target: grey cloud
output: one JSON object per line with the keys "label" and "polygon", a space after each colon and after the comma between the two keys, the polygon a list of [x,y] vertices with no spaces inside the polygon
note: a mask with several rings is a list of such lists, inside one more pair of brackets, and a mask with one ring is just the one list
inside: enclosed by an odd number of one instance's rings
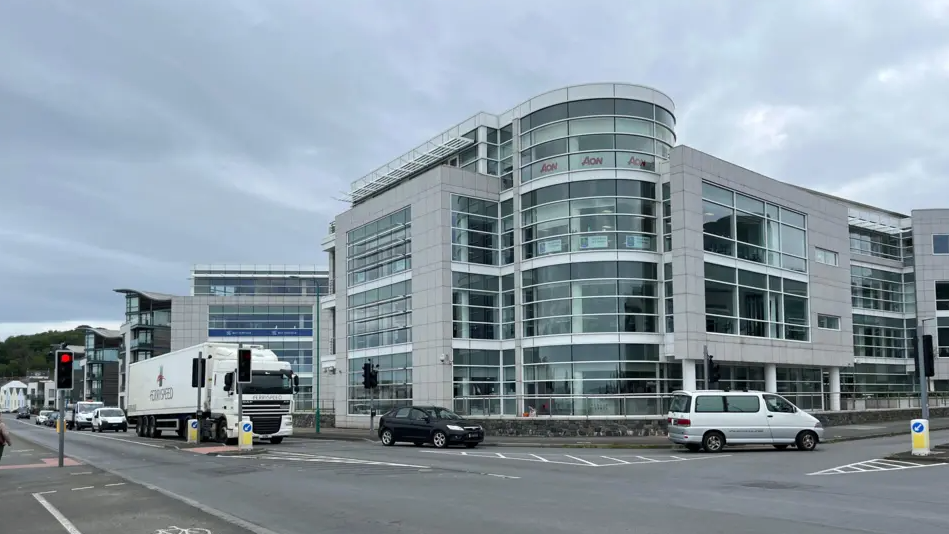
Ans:
{"label": "grey cloud", "polygon": [[[947,197],[949,163],[939,150],[949,135],[949,110],[932,104],[949,90],[946,73],[934,69],[917,81],[878,81],[878,72],[904,69],[945,47],[949,16],[937,17],[939,0],[898,4],[874,0],[767,2],[760,1],[643,3],[485,0],[474,3],[363,1],[355,3],[300,0],[191,2],[107,0],[83,4],[60,2],[4,2],[0,8],[0,198],[0,240],[0,322],[73,319],[79,302],[86,317],[120,316],[122,306],[110,289],[122,285],[173,293],[187,292],[187,266],[197,262],[325,263],[319,244],[331,217],[346,206],[332,199],[358,178],[478,111],[502,112],[540,92],[570,84],[600,81],[643,83],[666,91],[679,105],[680,141],[781,179],[829,191],[844,191],[865,202],[905,211]],[[10,232],[46,239],[45,244],[10,236]],[[757,108],[762,121],[752,124],[745,119]]]}

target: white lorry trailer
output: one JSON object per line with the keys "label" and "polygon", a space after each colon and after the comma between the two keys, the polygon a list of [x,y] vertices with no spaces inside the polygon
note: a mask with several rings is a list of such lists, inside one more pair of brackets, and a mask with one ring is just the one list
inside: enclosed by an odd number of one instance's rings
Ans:
{"label": "white lorry trailer", "polygon": [[[208,342],[130,364],[128,382],[128,421],[135,425],[137,435],[147,437],[159,437],[163,431],[175,431],[179,437],[186,437],[187,420],[197,417],[201,421],[202,437],[220,442],[235,442],[238,437],[238,397],[236,393],[237,355],[239,345],[235,343],[212,343]],[[279,361],[275,353],[258,345],[243,344],[252,352],[252,383],[240,384],[243,402],[241,415],[253,423],[254,436],[277,444],[292,433],[293,393],[298,390],[299,378],[292,372],[290,363]],[[198,389],[192,385],[192,361],[200,356],[205,362],[205,379],[199,398]]]}

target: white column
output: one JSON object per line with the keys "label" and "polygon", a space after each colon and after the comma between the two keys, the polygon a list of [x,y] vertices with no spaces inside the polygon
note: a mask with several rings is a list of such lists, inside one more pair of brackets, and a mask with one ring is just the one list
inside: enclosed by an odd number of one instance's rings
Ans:
{"label": "white column", "polygon": [[696,360],[685,359],[681,361],[682,369],[683,384],[682,386],[683,390],[692,391],[698,389],[696,379]]}
{"label": "white column", "polygon": [[829,370],[830,404],[830,411],[841,411],[840,378],[840,367],[831,367]]}
{"label": "white column", "polygon": [[764,368],[765,388],[767,392],[777,393],[776,374],[776,364],[766,363]]}

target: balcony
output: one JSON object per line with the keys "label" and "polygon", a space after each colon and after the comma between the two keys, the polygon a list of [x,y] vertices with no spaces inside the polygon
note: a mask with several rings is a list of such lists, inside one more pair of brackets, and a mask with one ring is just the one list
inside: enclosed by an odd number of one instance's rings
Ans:
{"label": "balcony", "polygon": [[128,324],[133,327],[169,327],[171,324],[171,314],[170,310],[157,310],[159,311],[148,312],[128,313]]}
{"label": "balcony", "polygon": [[130,349],[134,350],[151,349],[153,344],[153,340],[149,337],[145,338],[132,338],[130,341]]}
{"label": "balcony", "polygon": [[91,350],[87,349],[86,354],[86,360],[88,363],[101,362],[117,362],[119,359],[120,350],[116,348],[117,349],[93,349]]}

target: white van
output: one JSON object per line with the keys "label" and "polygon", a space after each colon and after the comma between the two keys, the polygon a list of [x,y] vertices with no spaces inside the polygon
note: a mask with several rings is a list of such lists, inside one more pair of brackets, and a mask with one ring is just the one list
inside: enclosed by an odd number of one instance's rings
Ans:
{"label": "white van", "polygon": [[732,391],[710,390],[706,391],[675,391],[667,418],[669,439],[674,443],[683,445],[691,451],[719,452],[727,445],[743,445],[766,444],[782,450],[793,444],[800,450],[812,451],[823,438],[824,430],[818,419],[798,408],[781,396],[773,393],[754,391]]}

